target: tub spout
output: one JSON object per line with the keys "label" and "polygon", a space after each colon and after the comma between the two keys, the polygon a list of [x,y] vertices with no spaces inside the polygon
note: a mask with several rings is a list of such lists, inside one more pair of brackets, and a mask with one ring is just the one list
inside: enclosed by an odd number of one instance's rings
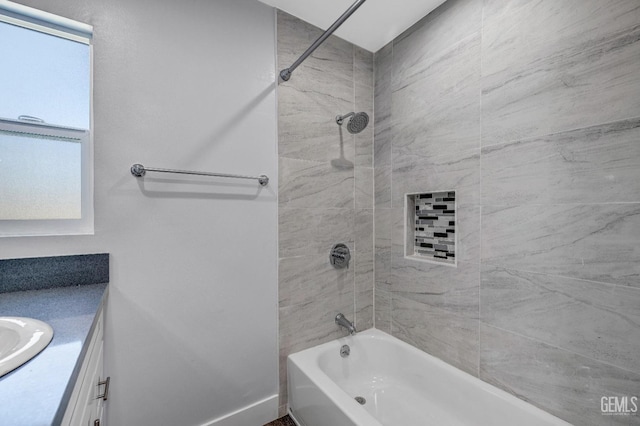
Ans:
{"label": "tub spout", "polygon": [[350,321],[341,313],[339,313],[335,318],[335,323],[338,325],[343,327],[347,329],[351,335],[355,335],[357,332],[355,325]]}

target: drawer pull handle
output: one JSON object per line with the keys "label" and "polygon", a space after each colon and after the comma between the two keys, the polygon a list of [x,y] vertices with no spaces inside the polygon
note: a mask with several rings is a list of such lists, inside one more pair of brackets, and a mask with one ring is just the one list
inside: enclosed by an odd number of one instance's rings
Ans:
{"label": "drawer pull handle", "polygon": [[96,399],[103,399],[103,401],[107,401],[109,392],[110,378],[111,377],[107,377],[105,381],[99,381],[97,386],[99,387],[103,385],[105,386],[103,394],[99,394]]}

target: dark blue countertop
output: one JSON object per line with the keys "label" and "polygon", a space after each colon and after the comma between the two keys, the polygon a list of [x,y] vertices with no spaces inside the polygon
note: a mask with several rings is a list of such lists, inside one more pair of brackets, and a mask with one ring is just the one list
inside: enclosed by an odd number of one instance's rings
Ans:
{"label": "dark blue countertop", "polygon": [[48,289],[0,293],[0,316],[19,316],[35,318],[48,323],[54,330],[53,340],[44,351],[24,365],[0,378],[0,426],[49,426],[59,424],[71,394],[88,343],[86,338],[90,335],[96,314],[100,309],[107,284],[91,284],[82,286],[62,287]]}

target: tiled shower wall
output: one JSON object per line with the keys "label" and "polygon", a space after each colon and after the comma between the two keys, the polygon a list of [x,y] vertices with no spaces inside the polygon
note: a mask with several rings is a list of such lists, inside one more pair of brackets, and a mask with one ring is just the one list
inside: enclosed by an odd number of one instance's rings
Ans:
{"label": "tiled shower wall", "polygon": [[[528,1],[508,0],[449,0],[375,55],[375,326],[577,425],[640,424],[640,416],[602,416],[599,399],[604,396],[640,396],[640,89],[640,2],[588,0]],[[403,194],[445,189],[455,190],[458,209],[457,268],[403,259]]]}
{"label": "tiled shower wall", "polygon": [[[279,315],[281,415],[286,405],[286,358],[288,354],[346,335],[334,322],[335,315],[340,312],[355,320],[359,331],[373,326],[373,54],[332,36],[295,71],[288,82],[281,82],[278,87],[279,117]],[[289,67],[323,31],[279,10],[277,17],[279,69]],[[364,111],[371,117],[368,127],[356,136],[348,133],[344,124],[342,128],[336,124],[335,117],[352,111]],[[352,251],[352,260],[349,269],[334,269],[329,263],[329,252],[334,243],[345,243]]]}

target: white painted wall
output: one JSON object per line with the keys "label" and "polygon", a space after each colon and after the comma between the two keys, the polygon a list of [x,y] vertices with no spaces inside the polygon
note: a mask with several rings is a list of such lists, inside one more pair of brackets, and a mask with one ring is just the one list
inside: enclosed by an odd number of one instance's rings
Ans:
{"label": "white painted wall", "polygon": [[[27,5],[94,25],[95,212],[95,236],[8,238],[0,240],[0,258],[11,258],[101,252],[112,254],[110,299],[106,319],[106,369],[113,379],[107,416],[110,425],[201,425],[266,399],[263,409],[251,408],[257,425],[275,418],[276,401],[268,398],[277,393],[277,169],[274,10],[254,0],[179,1],[161,0],[21,0]],[[143,182],[132,177],[128,170],[135,161],[150,166],[248,174],[268,174],[272,181],[264,190],[254,182],[151,174]]]}

